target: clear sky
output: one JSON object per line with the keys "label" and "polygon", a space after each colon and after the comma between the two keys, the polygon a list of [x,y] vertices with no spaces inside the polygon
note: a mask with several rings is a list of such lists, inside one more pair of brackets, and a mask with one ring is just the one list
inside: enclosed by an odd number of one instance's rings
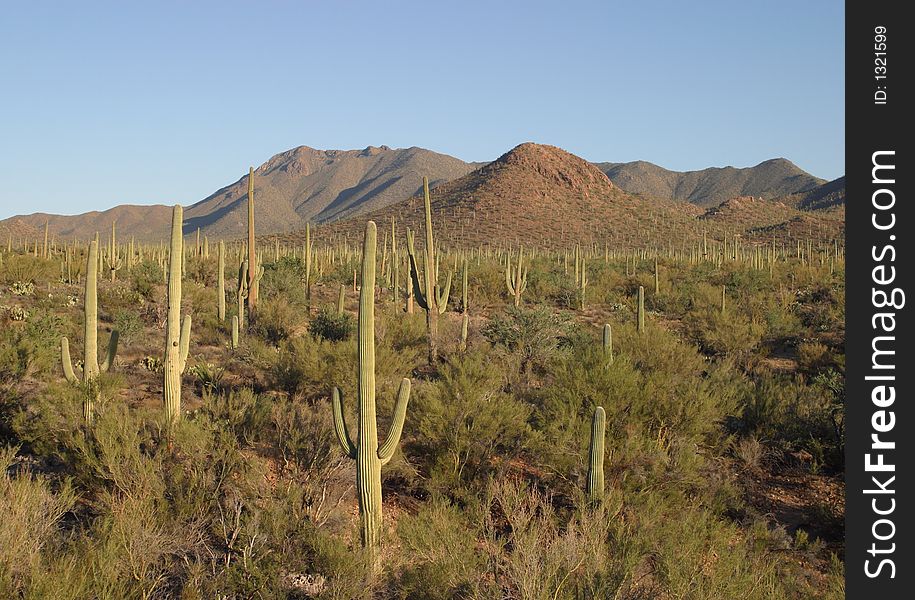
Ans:
{"label": "clear sky", "polygon": [[323,149],[420,146],[470,161],[490,161],[524,140],[557,145],[592,161],[647,160],[677,171],[717,166],[751,166],[771,157],[784,156],[813,174],[830,180],[844,174],[844,4],[836,1],[569,1],[409,2],[393,0],[258,1],[53,2],[0,2],[0,217],[33,212],[77,213],[127,203],[194,203],[278,153],[301,144]]}

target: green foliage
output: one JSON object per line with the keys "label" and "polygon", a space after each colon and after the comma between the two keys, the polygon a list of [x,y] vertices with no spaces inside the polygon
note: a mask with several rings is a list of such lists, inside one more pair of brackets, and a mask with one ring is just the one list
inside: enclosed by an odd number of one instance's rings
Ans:
{"label": "green foliage", "polygon": [[322,308],[319,312],[309,323],[308,327],[309,333],[317,338],[335,342],[349,339],[355,330],[355,322],[352,316],[348,313],[339,314],[334,310]]}
{"label": "green foliage", "polygon": [[481,328],[481,332],[493,345],[500,346],[517,357],[520,371],[529,376],[534,368],[544,368],[555,355],[561,341],[569,331],[569,319],[565,316],[554,313],[545,307],[527,308],[511,306],[507,308],[504,316],[497,315]]}

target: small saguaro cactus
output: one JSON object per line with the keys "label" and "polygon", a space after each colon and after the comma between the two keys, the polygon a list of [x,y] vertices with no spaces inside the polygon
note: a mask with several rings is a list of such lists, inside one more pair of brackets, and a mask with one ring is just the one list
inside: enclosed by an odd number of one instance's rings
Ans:
{"label": "small saguaro cactus", "polygon": [[722,285],[721,292],[721,299],[720,310],[721,314],[724,314],[726,309],[726,285]]}
{"label": "small saguaro cactus", "polygon": [[181,377],[185,369],[188,354],[191,328],[191,315],[186,315],[181,323],[182,267],[183,243],[182,233],[183,209],[179,204],[173,208],[172,227],[169,254],[169,275],[167,287],[167,296],[166,345],[163,372],[164,383],[163,394],[166,417],[169,424],[174,425],[181,418]]}
{"label": "small saguaro cactus", "polygon": [[604,354],[608,360],[608,364],[612,364],[613,360],[612,328],[610,324],[604,324],[603,331],[602,346]]}
{"label": "small saguaro cactus", "polygon": [[523,267],[523,245],[519,249],[517,267],[512,267],[510,256],[506,264],[505,279],[509,294],[513,296],[514,306],[519,307],[521,303],[521,297],[526,288],[527,282],[527,268]]}
{"label": "small saguaro cactus", "polygon": [[645,311],[644,304],[645,294],[643,285],[638,287],[638,296],[637,300],[638,304],[637,309],[637,331],[640,333],[644,332],[645,328]]}
{"label": "small saguaro cactus", "polygon": [[345,301],[345,294],[346,286],[340,284],[338,291],[338,296],[336,306],[336,315],[341,317],[344,313]]}
{"label": "small saguaro cactus", "polygon": [[588,494],[592,501],[600,501],[604,495],[604,473],[603,466],[605,439],[606,416],[603,407],[596,406],[592,420],[591,435],[589,451],[589,465],[587,482]]}
{"label": "small saguaro cactus", "polygon": [[404,378],[400,384],[392,422],[384,443],[379,446],[376,421],[374,355],[374,292],[375,278],[376,224],[370,220],[366,226],[362,265],[362,284],[360,292],[358,320],[358,405],[357,409],[358,425],[358,436],[354,442],[350,436],[344,419],[342,391],[338,387],[333,388],[332,405],[335,432],[345,454],[356,461],[356,483],[361,519],[362,543],[374,568],[378,569],[378,549],[380,545],[382,517],[381,467],[391,459],[399,442],[405,418],[411,385],[410,379]]}
{"label": "small saguaro cactus", "polygon": [[658,261],[655,257],[654,266],[654,293],[656,296],[660,294],[659,277]]}
{"label": "small saguaro cactus", "polygon": [[239,320],[238,315],[233,315],[232,319],[231,338],[231,349],[237,349],[239,345]]}
{"label": "small saguaro cactus", "polygon": [[[117,351],[119,334],[117,330],[112,331],[104,361],[100,366],[98,361],[97,340],[98,315],[97,296],[98,244],[97,239],[90,242],[87,254],[87,261],[84,296],[84,354],[82,372],[82,383],[87,386],[87,394],[84,403],[84,416],[87,423],[91,423],[94,415],[94,402],[97,396],[97,391],[94,387],[94,381],[100,372],[108,372],[113,364]],[[64,336],[61,340],[61,353],[62,365],[65,377],[72,384],[80,381],[73,368],[70,355],[68,338]]]}

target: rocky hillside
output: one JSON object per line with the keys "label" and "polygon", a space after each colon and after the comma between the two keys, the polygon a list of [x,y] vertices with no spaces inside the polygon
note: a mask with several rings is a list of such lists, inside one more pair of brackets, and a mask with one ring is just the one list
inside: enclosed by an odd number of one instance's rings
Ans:
{"label": "rocky hillside", "polygon": [[745,168],[724,167],[682,172],[671,171],[651,163],[643,161],[624,163],[597,163],[598,167],[617,185],[628,192],[650,198],[682,200],[703,207],[713,207],[731,198],[743,196],[751,196],[769,199],[812,190],[826,182],[807,173],[786,159],[778,158],[765,161],[753,167]]}
{"label": "rocky hillside", "polygon": [[[438,186],[431,192],[434,226],[439,240],[452,245],[509,245],[566,246],[576,241],[598,240],[639,246],[654,243],[664,243],[672,232],[697,231],[695,208],[685,203],[648,200],[624,192],[616,186],[594,165],[557,147],[525,142],[497,159],[458,179]],[[321,235],[357,235],[368,218],[385,225],[395,217],[402,232],[404,226],[422,228],[423,204],[420,194],[396,204],[321,228]]]}

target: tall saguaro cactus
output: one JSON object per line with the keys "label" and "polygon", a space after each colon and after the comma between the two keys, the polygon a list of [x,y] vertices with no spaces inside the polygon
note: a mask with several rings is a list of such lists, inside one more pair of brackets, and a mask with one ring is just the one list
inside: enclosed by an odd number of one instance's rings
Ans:
{"label": "tall saguaro cactus", "polygon": [[[117,352],[119,333],[116,329],[112,331],[104,361],[100,366],[98,361],[97,340],[98,315],[97,298],[98,240],[91,240],[88,250],[84,295],[84,352],[82,374],[82,383],[88,387],[84,404],[84,416],[87,423],[91,423],[94,416],[94,402],[97,396],[97,391],[94,387],[94,381],[100,372],[107,372],[113,364]],[[73,368],[70,355],[68,338],[64,336],[61,340],[61,353],[62,365],[65,377],[72,384],[80,381]]]}
{"label": "tall saguaro cactus", "polygon": [[394,417],[384,443],[379,447],[376,420],[374,358],[374,290],[375,280],[376,224],[370,220],[366,226],[362,265],[362,283],[360,292],[358,322],[358,436],[355,443],[350,436],[343,415],[343,393],[338,387],[333,388],[332,401],[335,433],[346,455],[355,460],[357,469],[356,481],[361,519],[362,541],[374,568],[378,567],[378,549],[380,545],[382,518],[381,468],[393,457],[401,435],[410,394],[411,382],[406,378],[401,380],[394,412]]}
{"label": "tall saguaro cactus", "polygon": [[603,328],[602,345],[604,355],[608,358],[608,365],[613,363],[614,358],[613,357],[612,329],[610,324],[604,324]]}
{"label": "tall saguaro cactus", "polygon": [[419,270],[414,247],[414,238],[412,230],[407,229],[407,247],[410,260],[410,269],[415,301],[426,313],[428,339],[429,343],[429,364],[434,364],[438,359],[437,342],[437,330],[438,316],[445,312],[450,291],[452,276],[450,270],[447,276],[445,286],[439,287],[432,226],[431,203],[427,177],[423,177],[424,206],[425,210],[425,228],[424,271],[423,275],[424,291],[420,282]]}
{"label": "tall saguaro cactus", "polygon": [[166,346],[163,372],[164,380],[163,393],[166,417],[171,426],[180,419],[181,403],[181,377],[185,369],[189,348],[189,342],[191,327],[191,315],[186,315],[181,323],[182,267],[183,245],[182,231],[183,211],[181,205],[175,205],[173,212],[169,257],[167,296]]}
{"label": "tall saguaro cactus", "polygon": [[248,217],[248,234],[247,238],[248,252],[248,294],[247,298],[248,312],[249,319],[254,320],[256,312],[256,308],[258,296],[258,282],[254,279],[257,272],[257,265],[254,216],[254,171],[253,167],[249,167],[247,203]]}
{"label": "tall saguaro cactus", "polygon": [[513,297],[515,307],[519,307],[521,303],[521,297],[526,288],[527,282],[527,269],[523,267],[523,245],[519,249],[517,267],[512,267],[510,257],[506,265],[505,275],[506,283],[509,292]]}
{"label": "tall saguaro cactus", "polygon": [[225,243],[220,239],[218,246],[217,271],[217,316],[219,321],[224,321],[226,316],[225,287]]}
{"label": "tall saguaro cactus", "polygon": [[637,331],[640,333],[644,332],[645,328],[645,311],[644,304],[645,294],[643,285],[638,287],[638,296],[637,300],[638,304],[637,309]]}
{"label": "tall saguaro cactus", "polygon": [[604,473],[603,466],[605,439],[606,416],[603,407],[596,406],[592,420],[591,437],[589,451],[589,465],[587,485],[589,497],[596,502],[604,497]]}

